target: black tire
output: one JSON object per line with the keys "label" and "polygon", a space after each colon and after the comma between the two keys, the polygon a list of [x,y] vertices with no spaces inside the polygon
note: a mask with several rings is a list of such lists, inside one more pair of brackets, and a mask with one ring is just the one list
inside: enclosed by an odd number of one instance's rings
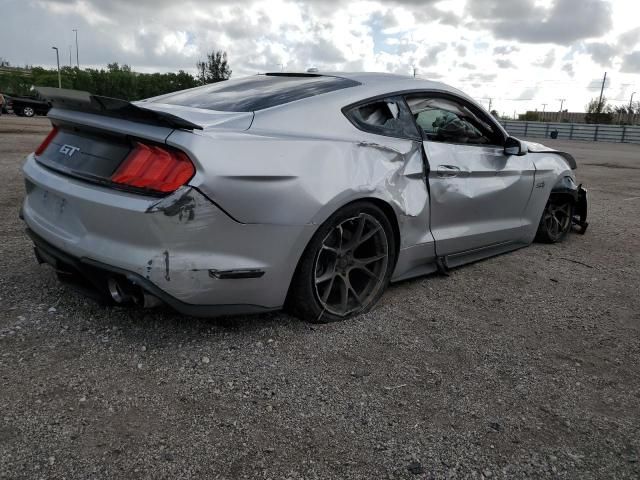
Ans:
{"label": "black tire", "polygon": [[567,235],[572,227],[572,220],[574,212],[574,201],[568,196],[564,195],[550,196],[544,210],[539,224],[535,239],[538,242],[553,244],[562,241]]}
{"label": "black tire", "polygon": [[344,320],[369,311],[380,298],[389,282],[396,260],[396,241],[390,220],[380,208],[368,201],[358,201],[346,206],[334,214],[320,226],[310,241],[301,258],[292,282],[287,300],[287,309],[300,319],[315,323],[326,323]]}
{"label": "black tire", "polygon": [[22,114],[26,117],[31,117],[35,116],[35,109],[31,107],[24,107],[22,110]]}

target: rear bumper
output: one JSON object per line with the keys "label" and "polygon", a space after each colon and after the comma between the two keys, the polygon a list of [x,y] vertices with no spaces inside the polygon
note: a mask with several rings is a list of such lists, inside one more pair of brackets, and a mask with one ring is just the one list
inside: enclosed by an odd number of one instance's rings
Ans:
{"label": "rear bumper", "polygon": [[138,288],[143,292],[154,296],[182,314],[203,317],[256,313],[263,313],[278,309],[249,304],[225,305],[196,305],[183,302],[167,293],[145,278],[138,274],[93,260],[86,258],[76,258],[65,253],[47,242],[28,228],[27,233],[33,241],[36,257],[39,263],[47,263],[66,276],[74,276],[70,283],[85,281],[85,286],[80,290],[85,290],[88,295],[95,298],[92,292],[102,297],[108,298],[107,283],[108,279],[116,277],[120,280],[124,279],[132,285]]}
{"label": "rear bumper", "polygon": [[88,276],[95,274],[101,278],[108,273],[121,275],[150,294],[160,298],[180,312],[192,315],[205,316],[273,310],[283,305],[297,261],[313,231],[311,226],[243,224],[231,218],[196,189],[185,187],[162,200],[114,190],[77,180],[46,169],[30,155],[23,167],[27,189],[22,215],[42,259],[53,258]]}

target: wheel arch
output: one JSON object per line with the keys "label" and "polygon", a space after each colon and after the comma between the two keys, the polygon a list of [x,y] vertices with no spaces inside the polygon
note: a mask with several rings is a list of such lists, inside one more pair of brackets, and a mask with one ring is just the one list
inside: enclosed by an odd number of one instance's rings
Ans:
{"label": "wheel arch", "polygon": [[559,177],[554,185],[551,190],[549,195],[549,199],[554,198],[566,198],[571,200],[575,204],[578,199],[579,185],[576,184],[572,175],[564,174]]}
{"label": "wheel arch", "polygon": [[[368,202],[376,206],[383,212],[390,222],[393,232],[394,238],[395,262],[397,262],[400,246],[401,237],[400,236],[400,228],[397,214],[392,205],[383,199],[377,197],[368,196],[351,199],[338,207],[333,209],[328,215],[325,215],[322,221],[316,223],[313,232],[309,237],[306,243],[300,252],[296,261],[296,266],[289,281],[285,303],[285,305],[289,303],[289,295],[291,291],[293,282],[298,272],[300,265],[309,246],[316,233],[324,223],[330,219],[335,214],[341,210],[357,202]],[[392,269],[395,268],[395,264]]]}

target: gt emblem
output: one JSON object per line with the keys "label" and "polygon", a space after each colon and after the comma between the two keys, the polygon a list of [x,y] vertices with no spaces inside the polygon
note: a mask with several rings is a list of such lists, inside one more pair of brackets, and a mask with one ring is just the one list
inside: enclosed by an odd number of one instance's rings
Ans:
{"label": "gt emblem", "polygon": [[80,149],[81,148],[66,144],[62,146],[61,146],[59,150],[59,152],[69,157],[73,156],[76,152],[80,150]]}

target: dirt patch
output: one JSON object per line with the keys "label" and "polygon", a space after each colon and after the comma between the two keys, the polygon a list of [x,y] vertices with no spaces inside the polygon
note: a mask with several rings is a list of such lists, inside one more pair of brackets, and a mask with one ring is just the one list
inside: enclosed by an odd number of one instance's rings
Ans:
{"label": "dirt patch", "polygon": [[[100,307],[59,285],[50,269],[36,265],[31,245],[16,214],[24,193],[20,167],[24,157],[49,131],[46,123],[39,134],[14,136],[0,133],[0,173],[4,181],[0,196],[2,267],[0,280],[0,478],[90,478],[94,479],[267,478],[343,479],[422,478],[640,478],[640,462],[640,202],[623,201],[640,181],[636,168],[640,146],[564,142],[548,142],[577,155],[579,180],[590,188],[590,226],[586,236],[571,235],[562,245],[536,245],[452,271],[451,276],[420,278],[391,287],[373,313],[342,323],[314,327],[283,314],[211,320],[187,318],[165,309],[147,311]],[[611,159],[630,171],[602,167]]]}

